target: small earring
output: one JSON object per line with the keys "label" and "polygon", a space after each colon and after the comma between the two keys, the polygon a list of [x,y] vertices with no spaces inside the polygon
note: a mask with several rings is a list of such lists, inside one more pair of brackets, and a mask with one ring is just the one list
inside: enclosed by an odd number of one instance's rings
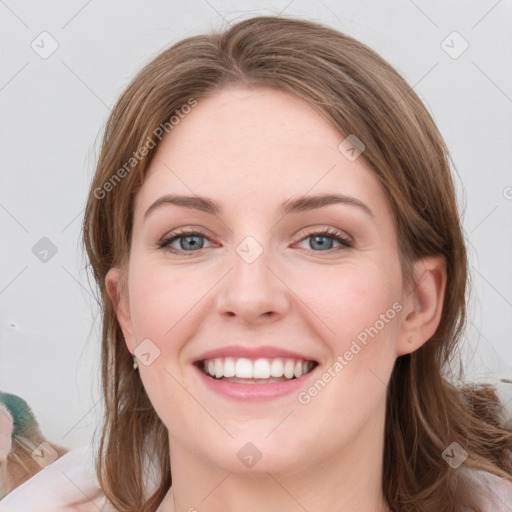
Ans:
{"label": "small earring", "polygon": [[132,356],[133,362],[133,369],[136,370],[138,369],[138,362],[135,356],[134,355]]}

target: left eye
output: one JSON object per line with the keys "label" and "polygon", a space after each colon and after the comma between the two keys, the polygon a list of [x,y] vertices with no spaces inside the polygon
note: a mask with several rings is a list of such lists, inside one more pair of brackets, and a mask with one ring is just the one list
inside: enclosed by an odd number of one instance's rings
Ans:
{"label": "left eye", "polygon": [[341,234],[336,231],[325,230],[320,232],[312,233],[305,237],[302,241],[308,240],[311,247],[315,246],[321,250],[319,251],[325,251],[333,249],[332,245],[332,240],[339,243],[342,246],[334,249],[348,249],[354,247],[350,239]]}
{"label": "left eye", "polygon": [[[185,231],[178,233],[173,233],[158,243],[158,247],[164,249],[168,250],[173,253],[187,253],[196,252],[204,248],[203,239],[209,240],[203,233],[195,231]],[[332,249],[333,241],[338,243],[342,246],[333,249],[348,249],[353,247],[351,240],[337,231],[323,230],[323,231],[311,233],[299,241],[310,240],[310,250],[317,252],[327,251]],[[173,247],[172,244],[179,240],[179,248]]]}

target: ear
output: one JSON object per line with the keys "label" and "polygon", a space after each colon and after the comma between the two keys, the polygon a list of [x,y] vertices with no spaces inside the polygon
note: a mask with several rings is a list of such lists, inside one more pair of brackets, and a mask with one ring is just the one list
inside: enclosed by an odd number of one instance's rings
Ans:
{"label": "ear", "polygon": [[400,333],[397,344],[397,355],[402,355],[414,352],[430,339],[435,332],[441,319],[447,276],[445,259],[441,256],[432,256],[416,261],[414,265],[415,284],[412,290],[408,290],[404,301],[405,305]]}
{"label": "ear", "polygon": [[115,310],[117,319],[123,333],[129,351],[133,354],[136,346],[130,314],[128,296],[127,291],[123,292],[120,290],[125,290],[127,286],[120,286],[121,273],[117,266],[109,270],[105,278],[105,283],[107,292]]}

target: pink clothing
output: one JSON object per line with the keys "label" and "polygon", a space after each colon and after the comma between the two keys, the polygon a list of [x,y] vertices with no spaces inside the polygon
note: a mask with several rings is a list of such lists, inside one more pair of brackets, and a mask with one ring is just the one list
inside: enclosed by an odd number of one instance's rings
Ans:
{"label": "pink clothing", "polygon": [[[92,496],[99,488],[94,469],[94,453],[89,445],[84,447],[72,450],[45,468],[0,501],[0,512],[115,512],[114,508],[107,506],[107,499],[103,496],[78,507],[71,507],[69,503],[87,496]],[[470,478],[482,486],[482,511],[487,512],[512,512],[512,483],[486,472],[471,470],[464,468]],[[162,512],[164,508],[168,509],[172,501],[172,496],[170,491],[156,512]]]}
{"label": "pink clothing", "polygon": [[[70,504],[87,496],[92,497],[100,490],[94,467],[94,452],[91,446],[87,445],[77,449],[73,449],[43,469],[0,501],[0,512],[116,512],[114,508],[108,503],[104,495],[93,500],[88,500],[81,506],[71,506]],[[163,507],[168,508],[172,497],[170,491],[156,512],[161,512]],[[148,489],[148,495],[156,489]],[[149,474],[154,474],[151,470]]]}
{"label": "pink clothing", "polygon": [[75,500],[93,495],[99,488],[94,470],[93,453],[89,445],[70,451],[63,456],[47,466],[0,501],[0,512],[89,512],[108,511],[105,496],[92,502],[88,501],[86,505],[79,507],[73,507],[68,504]]}

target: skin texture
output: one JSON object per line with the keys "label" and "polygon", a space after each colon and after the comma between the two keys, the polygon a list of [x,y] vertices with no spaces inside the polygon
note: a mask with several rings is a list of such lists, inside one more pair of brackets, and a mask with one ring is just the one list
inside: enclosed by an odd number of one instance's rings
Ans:
{"label": "skin texture", "polygon": [[[344,137],[307,103],[291,95],[270,89],[230,87],[199,103],[161,143],[135,204],[133,235],[127,272],[127,294],[119,294],[120,269],[112,269],[105,280],[130,352],[146,339],[161,352],[148,366],[139,363],[140,376],[157,413],[169,430],[173,487],[158,511],[275,511],[386,511],[380,491],[386,388],[396,357],[417,350],[435,331],[440,319],[446,276],[443,259],[430,257],[414,263],[418,286],[412,291],[403,288],[394,223],[382,188],[361,157],[351,162],[337,149]],[[398,302],[400,309],[307,405],[299,403],[296,392],[267,402],[239,402],[219,396],[203,386],[191,362],[205,351],[230,345],[249,347],[267,345],[298,352],[320,363],[305,390],[326,372],[364,329],[371,326]],[[370,207],[373,217],[354,205],[339,204],[283,217],[277,213],[280,204],[290,198],[334,192],[353,196]],[[144,218],[145,211],[162,195],[171,193],[206,196],[222,204],[223,214],[213,215],[174,205],[161,205]],[[177,228],[201,229],[203,248],[176,255],[157,244]],[[348,249],[330,238],[323,251],[311,236],[326,228],[352,239],[355,247]],[[250,264],[235,251],[247,236],[255,238],[263,252]],[[252,468],[243,465],[236,454],[250,441],[263,456]],[[177,238],[171,247],[184,250]]]}

